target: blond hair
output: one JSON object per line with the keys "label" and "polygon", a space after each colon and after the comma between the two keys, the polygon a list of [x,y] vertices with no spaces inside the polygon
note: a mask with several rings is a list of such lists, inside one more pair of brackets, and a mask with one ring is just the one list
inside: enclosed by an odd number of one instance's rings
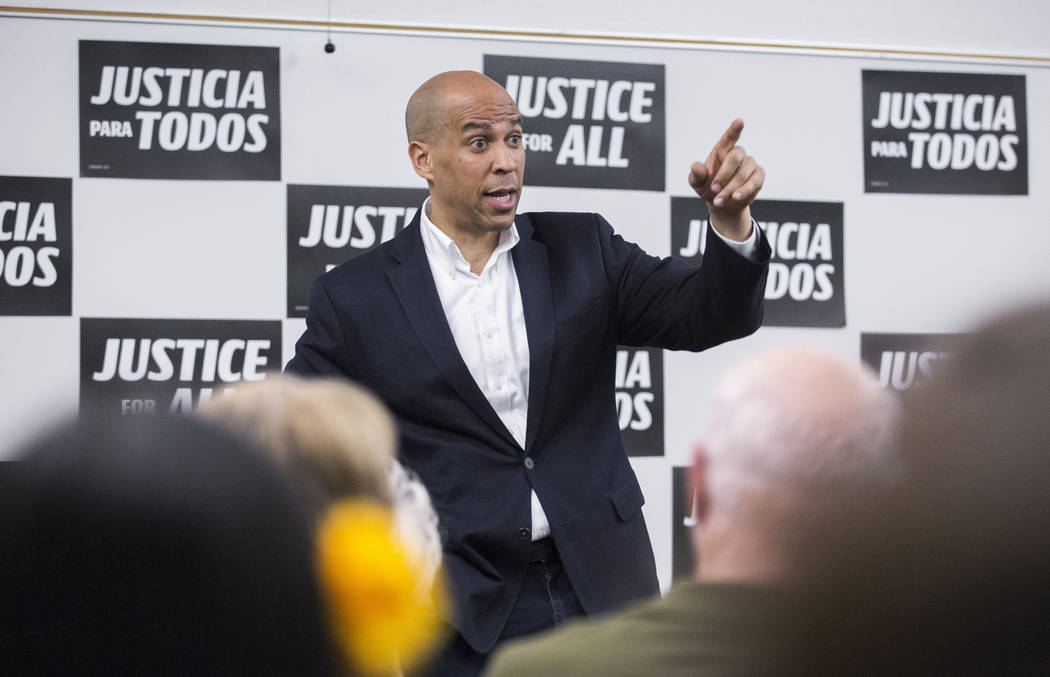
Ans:
{"label": "blond hair", "polygon": [[291,376],[272,376],[260,382],[239,385],[234,393],[202,404],[198,413],[256,442],[287,472],[317,514],[337,499],[349,496],[368,497],[388,507],[393,503],[389,475],[396,451],[397,435],[393,421],[385,406],[364,388],[345,380],[323,379],[304,380]]}
{"label": "blond hair", "polygon": [[396,461],[397,433],[393,419],[381,401],[362,387],[344,379],[303,379],[287,375],[269,377],[263,381],[239,385],[234,393],[203,403],[198,413],[257,443],[288,474],[313,517],[319,518],[332,503],[343,498],[366,498],[393,509],[399,536],[420,569],[423,588],[429,589],[441,565],[442,551],[437,516],[428,493],[418,476]]}

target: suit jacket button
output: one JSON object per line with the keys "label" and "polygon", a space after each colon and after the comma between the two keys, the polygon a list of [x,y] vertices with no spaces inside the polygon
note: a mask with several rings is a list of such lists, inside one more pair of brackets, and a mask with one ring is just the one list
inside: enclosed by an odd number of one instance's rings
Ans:
{"label": "suit jacket button", "polygon": [[520,540],[529,540],[531,533],[529,528],[521,528],[518,533]]}
{"label": "suit jacket button", "polygon": [[531,457],[526,456],[524,460],[524,464],[527,469],[533,469],[534,465],[535,465],[533,459],[531,459]]}

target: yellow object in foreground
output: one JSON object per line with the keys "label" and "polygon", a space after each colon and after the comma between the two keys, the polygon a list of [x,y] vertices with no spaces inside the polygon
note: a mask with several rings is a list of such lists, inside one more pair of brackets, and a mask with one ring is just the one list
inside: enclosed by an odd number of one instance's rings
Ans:
{"label": "yellow object in foreground", "polygon": [[353,499],[334,504],[323,518],[318,535],[318,559],[322,583],[334,624],[334,633],[357,671],[370,675],[395,673],[400,669],[411,669],[428,656],[442,637],[442,615],[446,602],[443,580],[437,579],[433,590],[420,590],[421,572],[416,570],[398,538],[392,513],[386,508],[369,501]]}

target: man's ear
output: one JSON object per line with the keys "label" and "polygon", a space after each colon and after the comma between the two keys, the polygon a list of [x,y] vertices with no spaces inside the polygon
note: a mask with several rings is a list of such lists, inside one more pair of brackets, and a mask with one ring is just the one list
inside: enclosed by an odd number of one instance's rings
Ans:
{"label": "man's ear", "polygon": [[708,477],[708,464],[706,450],[702,444],[694,444],[693,461],[688,472],[688,487],[689,497],[692,501],[692,516],[698,525],[706,520],[710,509],[710,497]]}
{"label": "man's ear", "polygon": [[428,143],[418,141],[411,141],[408,147],[408,152],[414,171],[421,177],[431,183],[433,176],[433,169],[431,165],[431,156]]}

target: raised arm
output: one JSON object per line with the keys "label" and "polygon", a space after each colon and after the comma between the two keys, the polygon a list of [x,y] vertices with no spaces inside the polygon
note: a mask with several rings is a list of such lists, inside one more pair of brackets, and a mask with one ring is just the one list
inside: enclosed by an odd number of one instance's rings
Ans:
{"label": "raised arm", "polygon": [[712,149],[705,161],[692,163],[688,179],[692,188],[707,204],[712,226],[721,234],[731,240],[744,241],[750,236],[752,225],[750,206],[764,183],[765,172],[738,142],[744,126],[744,121],[737,119],[732,122]]}

